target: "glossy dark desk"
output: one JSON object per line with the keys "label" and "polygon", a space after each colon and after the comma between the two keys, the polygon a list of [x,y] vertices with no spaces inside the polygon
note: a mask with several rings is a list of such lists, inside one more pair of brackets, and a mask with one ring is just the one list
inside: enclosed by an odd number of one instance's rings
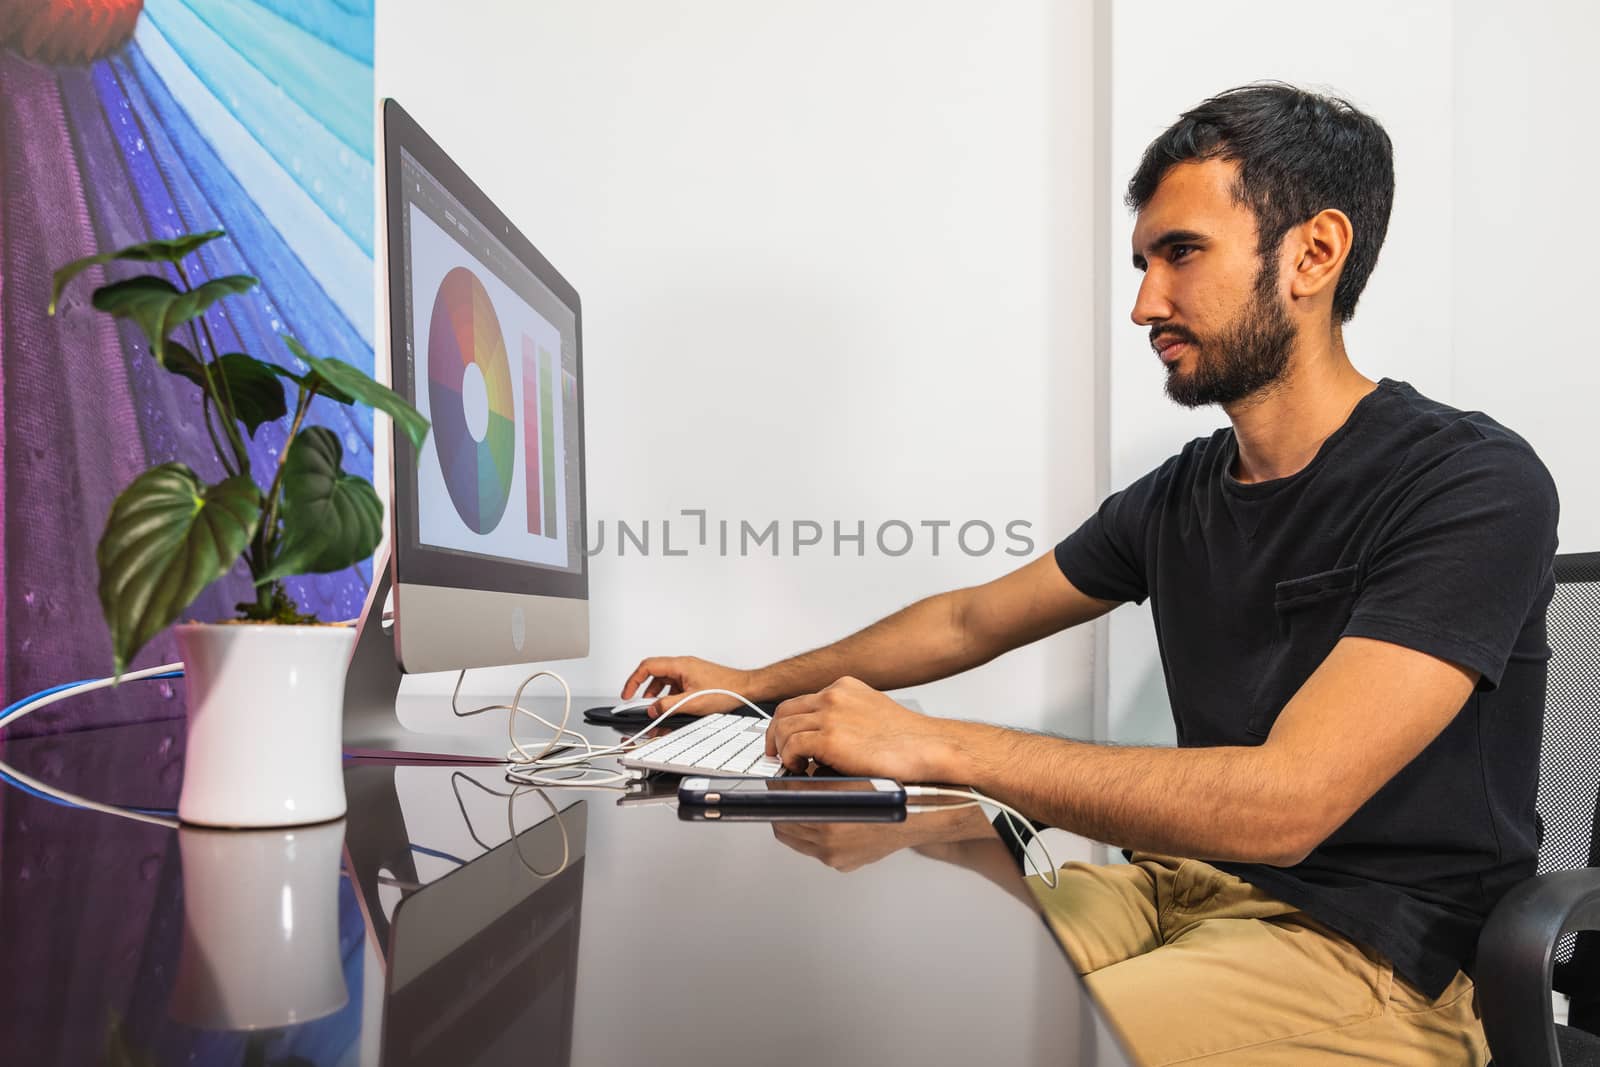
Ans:
{"label": "glossy dark desk", "polygon": [[[55,804],[0,785],[0,1056],[7,1064],[52,1065],[618,1064],[1122,1064],[1128,1061],[1039,915],[1003,843],[968,811],[913,815],[904,824],[787,825],[682,821],[672,798],[577,789],[513,791],[495,768],[349,762],[345,821],[286,833],[177,830]],[[174,808],[181,779],[182,722],[168,721],[5,743],[4,759],[18,770],[97,800],[155,809]]]}

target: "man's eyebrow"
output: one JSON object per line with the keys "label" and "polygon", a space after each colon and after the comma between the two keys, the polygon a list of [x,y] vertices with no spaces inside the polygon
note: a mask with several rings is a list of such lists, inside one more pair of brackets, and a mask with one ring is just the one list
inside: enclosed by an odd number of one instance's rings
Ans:
{"label": "man's eyebrow", "polygon": [[1138,269],[1143,269],[1146,261],[1145,255],[1153,254],[1177,244],[1187,244],[1202,243],[1208,240],[1207,235],[1191,230],[1175,229],[1164,232],[1149,245],[1143,254],[1135,252],[1133,256],[1133,265]]}

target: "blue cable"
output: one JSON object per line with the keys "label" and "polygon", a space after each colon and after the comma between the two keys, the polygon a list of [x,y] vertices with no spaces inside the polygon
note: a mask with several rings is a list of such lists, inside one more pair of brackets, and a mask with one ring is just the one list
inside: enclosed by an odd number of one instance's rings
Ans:
{"label": "blue cable", "polygon": [[465,866],[467,861],[448,853],[412,842],[410,846],[411,850],[421,854],[455,863],[459,866]]}
{"label": "blue cable", "polygon": [[87,679],[76,682],[64,683],[44,689],[9,705],[0,711],[0,722],[22,708],[40,699],[93,680]]}
{"label": "blue cable", "polygon": [[[0,724],[20,710],[41,699],[74,687],[101,680],[102,679],[86,679],[73,682],[59,684],[40,691],[6,706],[0,713]],[[183,677],[182,669],[153,675],[141,680],[151,680]]]}
{"label": "blue cable", "polygon": [[[38,790],[15,778],[1,769],[0,780],[21,792],[56,805],[81,810],[77,804]],[[177,813],[175,809],[165,809],[134,807],[123,805],[110,805],[140,814],[162,817],[176,817]]]}
{"label": "blue cable", "polygon": [[[0,711],[0,727],[9,718],[42,698],[101,679],[85,679],[79,681],[59,684],[45,689],[10,704]],[[26,794],[59,806],[79,809],[79,805],[36,789],[0,769],[0,780]],[[176,817],[176,809],[165,809],[134,807],[123,805],[112,805],[139,814],[162,817]],[[182,677],[184,672],[180,669],[148,676],[145,680],[165,679]]]}

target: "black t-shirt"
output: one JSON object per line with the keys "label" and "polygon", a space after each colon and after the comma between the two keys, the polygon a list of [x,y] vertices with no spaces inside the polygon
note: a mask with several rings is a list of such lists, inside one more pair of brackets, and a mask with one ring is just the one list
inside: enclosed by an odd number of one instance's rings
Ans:
{"label": "black t-shirt", "polygon": [[1535,870],[1535,800],[1548,656],[1544,616],[1552,593],[1558,502],[1551,476],[1526,442],[1480,413],[1464,413],[1423,397],[1407,384],[1386,379],[1362,400],[1304,470],[1286,478],[1244,485],[1233,478],[1237,444],[1230,427],[1194,441],[1156,470],[1111,497],[1054,551],[1061,570],[1084,594],[1113,601],[1150,600],[1180,747],[1261,744],[1278,714],[1343,635],[1366,637],[1406,646],[1480,672],[1477,690],[1443,732],[1302,862],[1290,868],[1227,862],[1218,866],[1387,957],[1399,972],[1432,998],[1472,962],[1482,921],[1503,892]]}

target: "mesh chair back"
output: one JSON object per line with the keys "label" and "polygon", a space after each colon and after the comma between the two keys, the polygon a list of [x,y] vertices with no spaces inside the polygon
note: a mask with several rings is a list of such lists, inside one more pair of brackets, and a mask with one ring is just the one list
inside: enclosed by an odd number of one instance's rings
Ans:
{"label": "mesh chair back", "polygon": [[[1548,610],[1547,623],[1552,654],[1549,668],[1537,804],[1542,830],[1537,865],[1538,873],[1600,865],[1596,838],[1600,825],[1600,552],[1558,555],[1555,561],[1556,589]],[[1568,934],[1557,947],[1558,964],[1571,960],[1576,937]]]}

